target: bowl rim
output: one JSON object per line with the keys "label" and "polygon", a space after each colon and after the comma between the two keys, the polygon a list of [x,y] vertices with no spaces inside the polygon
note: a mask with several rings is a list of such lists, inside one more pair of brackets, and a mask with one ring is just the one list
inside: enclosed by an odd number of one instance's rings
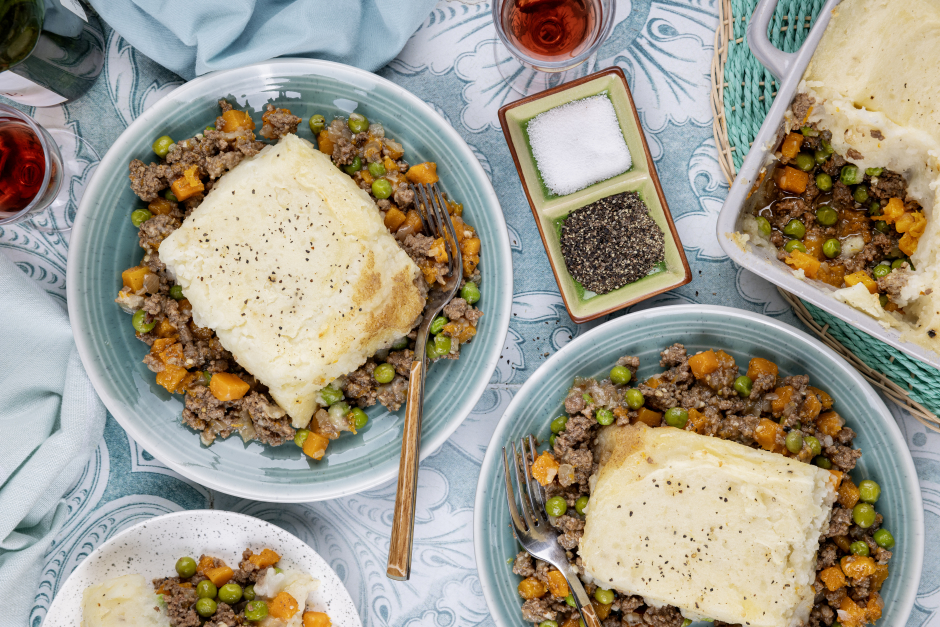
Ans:
{"label": "bowl rim", "polygon": [[[437,123],[438,131],[463,157],[453,167],[468,169],[475,186],[488,204],[496,209],[489,218],[494,224],[495,238],[489,245],[499,250],[497,256],[509,280],[494,281],[495,299],[503,304],[493,322],[494,347],[480,369],[488,374],[472,385],[466,401],[450,413],[450,421],[436,436],[422,444],[420,455],[422,460],[440,448],[469,415],[485,390],[496,367],[508,331],[513,298],[512,259],[508,230],[498,197],[488,176],[466,142],[446,119],[424,101],[403,87],[375,74],[352,66],[324,60],[299,58],[280,58],[235,68],[208,73],[177,87],[147,109],[122,132],[102,158],[82,197],[70,237],[67,264],[67,277],[78,277],[82,272],[77,260],[86,229],[93,229],[99,189],[109,174],[124,166],[118,162],[119,148],[151,126],[153,121],[187,102],[204,96],[202,85],[229,74],[239,74],[246,70],[263,71],[289,76],[323,75],[355,86],[354,79],[379,84],[393,92],[420,115]],[[306,502],[332,499],[362,492],[393,479],[398,473],[398,465],[383,472],[360,473],[360,481],[343,482],[340,487],[324,490],[318,482],[303,487],[288,483],[294,490],[281,490],[282,494],[270,494],[272,485],[261,480],[257,489],[244,489],[237,483],[221,486],[207,470],[165,459],[160,442],[151,442],[130,416],[134,413],[110,392],[107,373],[93,360],[96,342],[75,329],[87,322],[79,303],[85,297],[79,290],[79,280],[68,280],[66,287],[68,311],[78,353],[95,390],[107,409],[128,435],[143,446],[161,462],[187,479],[232,496],[266,502]]]}
{"label": "bowl rim", "polygon": [[[344,600],[352,608],[360,626],[362,625],[362,618],[356,605],[344,582],[325,558],[306,542],[287,530],[270,522],[244,513],[218,509],[196,509],[192,510],[181,510],[158,515],[140,521],[122,530],[103,542],[79,562],[58,588],[46,612],[43,622],[55,611],[64,611],[57,608],[65,603],[62,593],[76,573],[80,573],[81,569],[90,567],[91,559],[128,537],[140,532],[140,528],[152,524],[156,521],[178,518],[189,518],[204,515],[215,517],[239,519],[261,528],[270,527],[276,535],[285,536],[301,545],[323,562],[329,573],[340,585],[346,596]],[[286,555],[289,560],[293,556]]]}
{"label": "bowl rim", "polygon": [[[692,312],[696,314],[748,320],[810,343],[852,378],[856,389],[862,390],[871,406],[882,419],[882,427],[896,448],[905,452],[897,462],[902,465],[908,479],[905,491],[913,499],[914,523],[917,533],[905,540],[911,544],[907,554],[913,565],[912,573],[920,582],[923,566],[925,534],[922,496],[912,456],[899,427],[882,399],[854,368],[832,350],[808,334],[773,318],[745,310],[715,305],[684,304],[658,307],[631,313],[602,324],[571,341],[542,364],[514,395],[495,427],[482,462],[475,495],[473,524],[474,556],[485,600],[490,613],[498,627],[519,627],[504,623],[496,611],[497,585],[490,571],[481,567],[486,561],[483,511],[487,502],[493,498],[485,493],[490,486],[499,489],[501,484],[495,480],[500,465],[496,459],[502,442],[515,414],[523,408],[522,398],[528,387],[538,387],[547,373],[564,364],[570,355],[579,353],[596,338],[613,333],[644,319],[668,317],[679,313]],[[917,593],[917,585],[912,585],[901,591],[905,622],[913,607]]]}

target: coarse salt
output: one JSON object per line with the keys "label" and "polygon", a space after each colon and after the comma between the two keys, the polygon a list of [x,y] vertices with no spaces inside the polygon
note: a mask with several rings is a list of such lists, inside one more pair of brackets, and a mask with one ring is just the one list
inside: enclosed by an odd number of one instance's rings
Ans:
{"label": "coarse salt", "polygon": [[632,166],[632,158],[621,131],[615,110],[609,98],[601,94],[561,105],[535,116],[527,125],[530,144],[543,182],[552,193],[559,195],[567,195],[627,171]]}

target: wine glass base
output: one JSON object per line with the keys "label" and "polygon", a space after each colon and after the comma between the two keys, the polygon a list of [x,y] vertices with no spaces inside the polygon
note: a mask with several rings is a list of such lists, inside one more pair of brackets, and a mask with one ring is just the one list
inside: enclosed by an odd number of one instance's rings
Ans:
{"label": "wine glass base", "polygon": [[31,217],[24,223],[39,231],[46,232],[66,232],[71,230],[77,213],[79,202],[85,189],[100,161],[100,156],[90,143],[65,128],[45,128],[59,148],[62,159],[63,179],[57,196],[46,209]]}
{"label": "wine glass base", "polygon": [[527,96],[541,92],[583,77],[591,73],[594,69],[596,62],[596,55],[592,55],[583,63],[567,70],[559,72],[543,72],[522,64],[501,41],[497,40],[494,49],[494,62],[505,83],[514,91],[523,96]]}

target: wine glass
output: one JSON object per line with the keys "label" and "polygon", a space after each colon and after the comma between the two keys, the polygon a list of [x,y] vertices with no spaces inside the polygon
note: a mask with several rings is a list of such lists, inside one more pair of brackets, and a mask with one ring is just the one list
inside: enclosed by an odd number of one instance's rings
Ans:
{"label": "wine glass", "polygon": [[594,70],[597,50],[610,34],[616,9],[616,0],[493,0],[492,15],[499,41],[494,47],[494,61],[500,74],[511,88],[524,96],[539,92],[586,75]]}
{"label": "wine glass", "polygon": [[[73,188],[88,180],[99,159],[93,148],[77,136],[64,129],[46,129],[26,114],[0,102],[0,226],[30,221],[33,227],[43,232],[63,232],[71,229],[78,199],[73,199]],[[64,160],[57,141],[74,145],[76,149],[69,152],[75,156]],[[88,160],[79,160],[79,147],[87,154]]]}

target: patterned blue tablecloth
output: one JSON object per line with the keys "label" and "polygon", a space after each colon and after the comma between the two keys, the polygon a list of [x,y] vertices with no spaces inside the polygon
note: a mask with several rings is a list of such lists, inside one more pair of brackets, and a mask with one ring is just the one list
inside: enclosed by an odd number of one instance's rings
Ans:
{"label": "patterned blue tablecloth", "polygon": [[[417,94],[449,120],[471,146],[492,179],[508,221],[513,254],[515,288],[512,321],[499,367],[474,411],[452,438],[421,465],[413,576],[409,583],[390,582],[384,573],[395,488],[395,482],[356,496],[306,505],[274,505],[233,498],[186,481],[153,458],[109,417],[104,437],[86,472],[67,497],[72,510],[67,524],[49,554],[30,624],[38,627],[54,595],[77,564],[110,536],[143,519],[179,509],[220,508],[242,512],[276,523],[307,541],[333,566],[347,586],[367,626],[456,627],[493,624],[481,592],[472,549],[472,507],[480,463],[495,424],[514,393],[547,356],[594,324],[576,326],[567,316],[496,118],[497,108],[518,97],[504,85],[492,62],[496,38],[488,3],[441,2],[397,59],[378,73]],[[713,226],[727,189],[719,168],[711,127],[709,71],[719,0],[619,0],[614,31],[598,55],[597,68],[618,65],[627,73],[663,186],[693,269],[693,282],[641,306],[645,307],[677,303],[723,304],[768,314],[795,325],[800,324],[773,286],[732,264],[718,246]],[[70,127],[102,155],[128,124],[148,106],[183,82],[107,31],[107,65],[92,91],[69,106],[29,110],[45,127]],[[940,438],[892,406],[917,465],[925,502],[928,540],[924,574],[909,626],[940,623]],[[0,248],[64,304],[67,238],[41,233],[27,226],[0,228]],[[95,158],[81,147],[65,146],[90,168]],[[72,193],[78,195],[88,176],[74,178]]]}

